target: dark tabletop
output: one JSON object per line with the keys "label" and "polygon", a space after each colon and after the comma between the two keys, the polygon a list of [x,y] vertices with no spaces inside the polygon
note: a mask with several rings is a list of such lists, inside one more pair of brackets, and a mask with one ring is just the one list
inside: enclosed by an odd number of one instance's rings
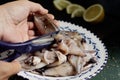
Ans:
{"label": "dark tabletop", "polygon": [[[102,4],[105,10],[105,17],[103,22],[96,24],[91,24],[84,21],[83,18],[76,18],[78,17],[74,18],[71,18],[70,15],[67,14],[65,10],[61,11],[59,11],[55,8],[53,4],[53,0],[30,0],[36,2],[40,4],[45,8],[49,10],[49,13],[53,14],[57,20],[61,20],[73,23],[80,26],[84,26],[82,27],[85,28],[89,30],[100,38],[107,48],[108,49],[109,57],[108,62],[104,69],[96,76],[91,79],[94,80],[120,80],[120,58],[119,60],[120,52],[120,35],[119,37],[120,28],[119,30],[120,24],[120,0],[70,0],[71,2],[79,4],[85,7],[86,8],[93,4],[98,3]],[[5,0],[1,2],[0,3],[2,4],[13,0]],[[13,78],[11,79],[13,80]],[[16,80],[18,80],[17,78]]]}

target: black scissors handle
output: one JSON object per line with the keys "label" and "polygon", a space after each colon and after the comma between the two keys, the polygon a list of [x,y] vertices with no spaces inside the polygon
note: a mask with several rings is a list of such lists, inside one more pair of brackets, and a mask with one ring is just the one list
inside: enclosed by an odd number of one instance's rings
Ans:
{"label": "black scissors handle", "polygon": [[54,41],[54,36],[60,31],[55,31],[57,32],[54,32],[41,36],[31,40],[29,40],[25,42],[19,43],[11,43],[0,41],[0,53],[3,53],[7,51],[9,52],[9,50],[13,50],[13,51],[10,56],[8,53],[8,57],[1,60],[9,61],[8,62],[13,60],[20,56],[22,54],[35,52],[34,51],[40,50],[44,48],[49,48],[52,43],[53,45]]}

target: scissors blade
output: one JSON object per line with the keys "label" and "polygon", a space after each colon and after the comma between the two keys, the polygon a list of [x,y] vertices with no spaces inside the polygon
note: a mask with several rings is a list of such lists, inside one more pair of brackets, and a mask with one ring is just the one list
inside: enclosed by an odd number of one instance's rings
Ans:
{"label": "scissors blade", "polygon": [[60,31],[57,31],[50,33],[39,38],[35,39],[31,41],[32,43],[30,46],[32,47],[30,52],[32,52],[46,48],[49,48],[55,41],[55,37],[59,32]]}

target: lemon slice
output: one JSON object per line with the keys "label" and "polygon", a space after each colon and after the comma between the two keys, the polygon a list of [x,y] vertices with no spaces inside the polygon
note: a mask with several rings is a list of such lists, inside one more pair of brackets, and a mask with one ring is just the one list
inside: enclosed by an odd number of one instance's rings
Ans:
{"label": "lemon slice", "polygon": [[78,17],[82,17],[85,10],[84,8],[80,9],[79,8],[75,10],[74,11],[71,15],[71,18]]}
{"label": "lemon slice", "polygon": [[80,5],[76,4],[72,4],[67,6],[66,10],[68,14],[72,14],[76,9],[79,9],[84,10],[84,7]]}
{"label": "lemon slice", "polygon": [[71,4],[71,2],[67,0],[54,0],[53,3],[56,8],[61,11],[62,10],[66,8],[67,6]]}
{"label": "lemon slice", "polygon": [[104,15],[104,9],[102,5],[100,4],[95,4],[93,5],[92,5],[86,9],[86,10],[83,15],[83,19],[87,22],[96,23],[103,21],[105,13]]}

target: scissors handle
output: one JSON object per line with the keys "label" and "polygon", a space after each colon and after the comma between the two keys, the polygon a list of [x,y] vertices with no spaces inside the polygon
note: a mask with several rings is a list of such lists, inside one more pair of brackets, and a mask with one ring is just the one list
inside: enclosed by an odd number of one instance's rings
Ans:
{"label": "scissors handle", "polygon": [[1,53],[7,50],[12,50],[13,49],[18,51],[22,48],[23,50],[23,46],[25,51],[25,46],[26,48],[28,44],[31,44],[29,43],[24,42],[22,43],[10,43],[2,41],[0,41],[0,53]]}
{"label": "scissors handle", "polygon": [[[2,57],[6,56],[5,58],[1,59],[1,60],[9,62],[13,61],[15,59],[23,54],[31,53],[35,51],[40,50],[44,48],[48,48],[52,43],[52,41],[50,42],[48,42],[44,44],[38,44],[40,45],[32,43],[31,41],[23,43],[19,43],[15,44],[16,43],[12,44],[14,43],[9,43],[1,42],[0,40],[0,54],[1,54],[4,56]],[[3,56],[0,56],[1,57]]]}
{"label": "scissors handle", "polygon": [[3,59],[2,60],[10,62],[11,61],[15,59],[21,55],[22,54],[36,52],[34,51],[40,50],[44,48],[49,48],[52,43],[53,45],[54,41],[54,36],[60,31],[55,31],[57,32],[54,32],[41,36],[31,40],[25,41],[27,42],[17,43],[10,43],[2,41],[0,41],[0,54],[5,54],[5,52],[7,56],[8,54],[8,57]]}

